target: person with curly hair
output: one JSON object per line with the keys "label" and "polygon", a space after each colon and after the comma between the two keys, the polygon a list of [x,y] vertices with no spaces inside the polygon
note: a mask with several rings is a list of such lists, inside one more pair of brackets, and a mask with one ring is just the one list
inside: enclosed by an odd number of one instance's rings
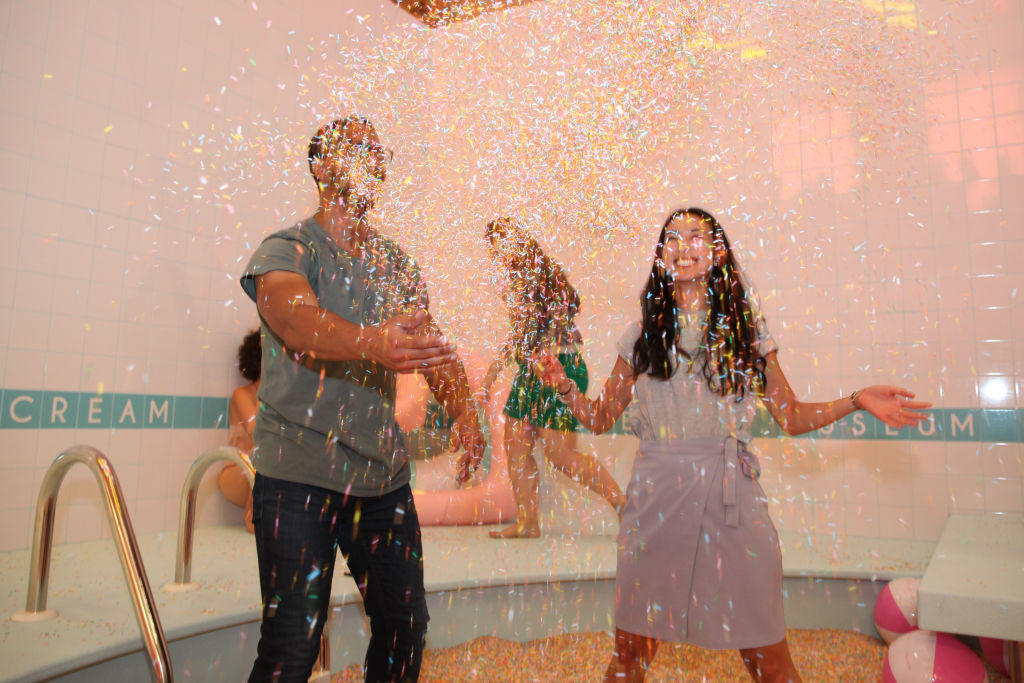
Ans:
{"label": "person with curly hair", "polygon": [[[229,404],[229,426],[228,443],[247,454],[251,454],[253,447],[253,434],[258,407],[257,393],[260,385],[261,361],[261,345],[259,328],[246,334],[237,351],[238,371],[247,382],[233,391]],[[218,477],[218,484],[225,498],[236,505],[244,508],[244,523],[250,532],[254,531],[252,520],[252,491],[248,479],[237,465],[229,463],[221,471]]]}

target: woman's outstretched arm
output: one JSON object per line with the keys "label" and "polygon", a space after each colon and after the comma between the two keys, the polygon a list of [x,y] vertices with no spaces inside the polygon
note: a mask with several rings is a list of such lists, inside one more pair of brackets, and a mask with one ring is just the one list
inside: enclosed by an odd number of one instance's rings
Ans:
{"label": "woman's outstretched arm", "polygon": [[598,398],[591,402],[566,375],[561,362],[545,348],[534,353],[535,372],[545,384],[554,387],[575,417],[588,429],[597,434],[605,433],[622,414],[632,399],[632,389],[636,379],[631,367],[622,357],[617,358],[616,363]]}
{"label": "woman's outstretched arm", "polygon": [[913,392],[899,387],[874,385],[855,392],[851,396],[828,402],[804,403],[796,397],[783,372],[777,358],[777,353],[773,351],[765,357],[766,364],[765,373],[767,382],[763,400],[774,419],[787,434],[797,435],[812,431],[833,423],[858,409],[863,409],[893,428],[916,425],[928,416],[918,411],[929,408],[931,403],[908,400],[915,397]]}

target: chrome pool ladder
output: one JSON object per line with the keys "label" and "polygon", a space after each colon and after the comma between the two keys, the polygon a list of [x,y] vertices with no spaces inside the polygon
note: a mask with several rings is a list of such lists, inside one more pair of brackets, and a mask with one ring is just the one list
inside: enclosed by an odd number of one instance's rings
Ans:
{"label": "chrome pool ladder", "polygon": [[62,483],[68,470],[77,463],[82,463],[93,473],[101,489],[107,515],[151,667],[151,678],[156,683],[170,683],[173,678],[168,648],[121,488],[113,466],[101,452],[91,446],[79,445],[65,450],[53,462],[43,478],[37,502],[30,565],[26,610],[11,616],[14,621],[28,622],[45,620],[56,616],[56,610],[46,608],[56,500]]}
{"label": "chrome pool ladder", "polygon": [[[167,591],[185,591],[197,589],[199,585],[191,580],[192,557],[195,531],[196,503],[199,486],[208,469],[217,462],[225,461],[239,466],[247,478],[251,487],[254,483],[255,471],[247,455],[240,450],[231,446],[219,446],[205,452],[192,464],[183,484],[179,512],[179,521],[174,582],[163,587]],[[320,649],[310,681],[330,680],[330,644],[327,624],[325,624],[321,637]]]}
{"label": "chrome pool ladder", "polygon": [[254,482],[255,471],[247,455],[235,447],[229,446],[219,446],[206,451],[192,464],[183,483],[179,511],[179,519],[174,583],[164,586],[165,591],[184,591],[196,589],[199,585],[191,581],[192,559],[195,530],[196,504],[199,485],[205,474],[213,464],[224,461],[237,465],[246,476],[251,488]]}

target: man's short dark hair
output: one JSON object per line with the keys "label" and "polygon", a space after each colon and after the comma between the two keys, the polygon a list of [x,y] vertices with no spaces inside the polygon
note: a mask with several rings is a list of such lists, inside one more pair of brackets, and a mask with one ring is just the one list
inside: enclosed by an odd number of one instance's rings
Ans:
{"label": "man's short dark hair", "polygon": [[343,130],[352,124],[365,125],[373,130],[373,125],[366,117],[359,115],[350,115],[323,125],[311,138],[308,149],[308,163],[310,172],[314,178],[315,182],[320,183],[314,171],[314,160],[322,159],[324,154],[324,141],[334,132]]}

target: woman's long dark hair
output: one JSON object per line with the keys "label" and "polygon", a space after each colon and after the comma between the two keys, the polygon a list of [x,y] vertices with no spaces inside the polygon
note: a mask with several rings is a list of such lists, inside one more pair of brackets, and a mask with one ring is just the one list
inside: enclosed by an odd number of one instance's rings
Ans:
{"label": "woman's long dark hair", "polygon": [[570,323],[579,310],[580,298],[559,264],[544,253],[537,241],[512,219],[506,217],[494,220],[487,224],[484,237],[493,245],[495,240],[510,240],[514,246],[511,269],[527,279],[527,289],[507,301],[514,334],[523,336],[516,340],[519,351],[526,357],[539,344],[541,337],[554,321],[558,312]]}
{"label": "woman's long dark hair", "polygon": [[700,370],[709,389],[722,396],[735,395],[740,402],[749,390],[761,396],[765,385],[765,361],[756,348],[758,338],[757,319],[758,313],[749,299],[739,275],[729,242],[719,222],[709,212],[693,207],[674,211],[665,222],[658,239],[655,260],[646,286],[641,298],[642,315],[642,330],[633,350],[633,370],[638,375],[646,373],[655,378],[666,380],[673,374],[678,364],[673,362],[674,357],[681,356],[691,361],[698,360],[676,345],[679,335],[679,326],[673,284],[665,270],[663,255],[668,227],[678,217],[693,216],[707,223],[711,230],[714,250],[713,263],[706,280],[708,303],[707,324],[697,356],[704,355]]}

